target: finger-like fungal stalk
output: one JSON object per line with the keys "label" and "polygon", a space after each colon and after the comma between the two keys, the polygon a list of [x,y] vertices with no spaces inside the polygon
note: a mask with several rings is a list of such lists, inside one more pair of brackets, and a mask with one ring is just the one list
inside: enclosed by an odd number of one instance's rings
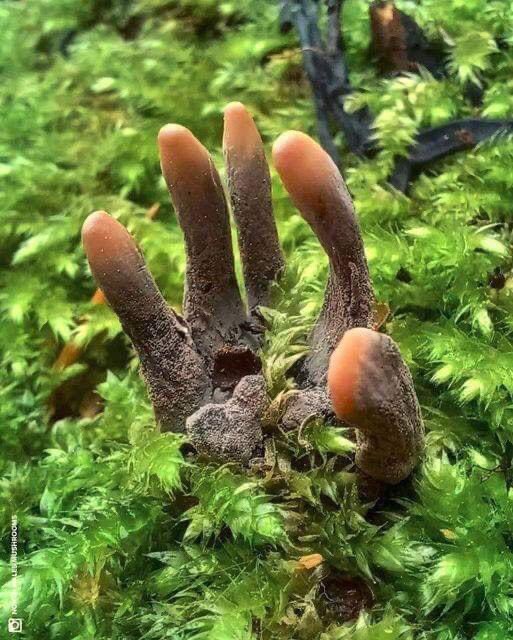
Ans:
{"label": "finger-like fungal stalk", "polygon": [[[124,227],[104,212],[92,213],[83,226],[83,241],[92,272],[137,350],[158,420],[165,430],[185,430],[199,453],[223,461],[248,462],[263,449],[262,421],[270,406],[257,352],[259,326],[246,314],[235,276],[228,212],[219,176],[206,149],[183,127],[168,124],[159,134],[161,164],[185,238],[187,261],[185,305],[186,319],[182,320],[166,305],[133,240]],[[280,405],[281,427],[299,430],[310,417],[332,421],[336,417],[354,426],[357,432],[357,464],[368,476],[386,483],[398,483],[411,472],[423,449],[423,426],[411,376],[391,338],[368,329],[373,323],[373,296],[361,238],[352,204],[341,175],[328,155],[306,135],[292,131],[280,137],[274,148],[275,165],[291,197],[319,239],[330,260],[330,275],[322,311],[310,338],[311,350],[298,379],[299,387]],[[269,287],[284,266],[271,209],[270,181],[261,139],[250,115],[240,103],[232,103],[225,111],[224,147],[234,216],[237,225],[250,311],[268,302]]]}
{"label": "finger-like fungal stalk", "polygon": [[303,216],[313,229],[330,260],[330,274],[323,307],[310,339],[311,351],[305,364],[309,383],[315,385],[324,383],[331,353],[346,331],[354,327],[371,327],[374,299],[361,237],[352,202],[341,175],[332,159],[317,143],[303,133],[291,131],[279,137],[272,148],[275,166],[291,198]]}
{"label": "finger-like fungal stalk", "polygon": [[260,135],[250,114],[240,102],[229,103],[224,112],[224,128],[223,145],[232,210],[238,231],[238,238],[250,311],[261,305],[268,305],[270,284],[277,279],[283,269],[284,261],[278,238],[272,207],[270,174]]}
{"label": "finger-like fungal stalk", "polygon": [[328,375],[328,387],[333,407],[338,418],[354,426],[357,430],[357,445],[356,462],[359,468],[373,478],[389,484],[395,484],[403,480],[411,473],[418,461],[423,449],[424,429],[419,407],[410,372],[403,360],[396,345],[389,336],[364,328],[356,328],[347,331],[331,357]]}
{"label": "finger-like fungal stalk", "polygon": [[144,377],[147,383],[157,419],[163,430],[184,431],[186,418],[202,404],[209,395],[210,385],[200,356],[195,348],[188,329],[183,322],[165,302],[145,264],[144,259],[127,230],[117,221],[106,213],[101,211],[90,214],[83,226],[82,235],[85,251],[95,280],[104,293],[110,305],[120,318],[123,328],[131,339],[139,356]]}
{"label": "finger-like fungal stalk", "polygon": [[268,400],[264,378],[260,375],[253,375],[242,378],[238,384],[230,400],[223,404],[210,403],[202,407],[188,419],[186,427],[192,443],[199,452],[213,458],[223,461],[237,461],[245,464],[249,462],[251,458],[262,452],[262,416],[268,405]]}
{"label": "finger-like fungal stalk", "polygon": [[187,263],[184,315],[191,328],[195,343],[208,360],[212,360],[216,351],[227,343],[236,343],[240,335],[240,327],[247,320],[235,275],[231,236],[227,206],[219,175],[208,152],[188,129],[174,124],[163,127],[158,136],[162,171],[170,192],[185,239]]}

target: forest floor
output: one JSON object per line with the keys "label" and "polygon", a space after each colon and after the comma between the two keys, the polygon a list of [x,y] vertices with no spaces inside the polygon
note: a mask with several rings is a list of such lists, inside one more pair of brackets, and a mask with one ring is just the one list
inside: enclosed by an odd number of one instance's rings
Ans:
{"label": "forest floor", "polygon": [[[7,0],[0,4],[0,195],[0,524],[3,556],[0,565],[0,608],[4,630],[10,617],[23,619],[25,638],[69,640],[243,640],[249,639],[350,640],[506,640],[513,637],[513,291],[512,267],[513,141],[496,139],[445,160],[418,177],[403,195],[386,182],[397,155],[404,155],[417,130],[460,117],[513,118],[513,17],[509,0],[397,1],[444,48],[448,74],[439,80],[424,72],[381,78],[369,52],[370,30],[367,0],[346,0],[342,28],[354,92],[347,108],[369,107],[380,151],[371,159],[356,158],[337,135],[342,171],[355,202],[377,299],[391,310],[381,329],[395,338],[413,374],[428,433],[426,456],[412,478],[377,502],[363,502],[357,493],[348,434],[330,424],[274,436],[266,465],[248,471],[200,462],[187,453],[182,435],[158,434],[132,349],[112,311],[99,298],[80,243],[80,226],[91,211],[104,208],[125,224],[135,236],[166,299],[177,309],[181,308],[185,260],[182,239],[159,168],[156,135],[167,121],[186,125],[208,147],[221,169],[222,110],[228,101],[243,101],[255,117],[267,150],[282,131],[293,128],[316,136],[314,107],[295,33],[280,34],[277,3],[270,0],[225,1],[207,0],[33,0],[29,3]],[[294,210],[273,170],[274,213],[289,266],[267,315],[271,328],[263,353],[268,390],[274,400],[291,387],[286,371],[304,350],[306,337],[322,301],[328,264],[306,223]],[[19,573],[15,586],[9,559],[13,516],[17,520]],[[468,83],[482,84],[479,104],[468,99]],[[11,614],[14,589],[18,599],[17,615]]]}

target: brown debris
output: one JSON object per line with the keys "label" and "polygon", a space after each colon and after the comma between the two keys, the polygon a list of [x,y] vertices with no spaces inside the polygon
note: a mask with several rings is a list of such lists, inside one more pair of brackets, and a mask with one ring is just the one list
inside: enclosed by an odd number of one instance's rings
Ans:
{"label": "brown debris", "polygon": [[440,43],[431,42],[411,16],[396,8],[393,1],[387,0],[378,0],[370,5],[369,10],[371,33],[371,50],[377,61],[380,73],[384,75],[406,72],[418,72],[421,67],[427,68],[436,78],[445,75],[445,54]]}
{"label": "brown debris", "polygon": [[308,554],[310,555],[303,556],[298,560],[298,564],[300,569],[310,570],[315,568],[324,562],[324,558],[320,553]]}
{"label": "brown debris", "polygon": [[321,616],[325,621],[339,624],[357,619],[362,611],[368,609],[372,606],[374,599],[372,592],[363,579],[333,571],[320,583],[317,608]]}
{"label": "brown debris", "polygon": [[393,72],[410,71],[416,69],[416,64],[409,62],[406,38],[406,31],[401,20],[401,15],[392,2],[376,2],[369,7],[373,53],[377,58],[381,73],[386,74]]}
{"label": "brown debris", "polygon": [[469,148],[475,147],[476,143],[475,138],[472,133],[467,129],[461,129],[457,131],[456,130],[455,135],[456,139],[464,145]]}

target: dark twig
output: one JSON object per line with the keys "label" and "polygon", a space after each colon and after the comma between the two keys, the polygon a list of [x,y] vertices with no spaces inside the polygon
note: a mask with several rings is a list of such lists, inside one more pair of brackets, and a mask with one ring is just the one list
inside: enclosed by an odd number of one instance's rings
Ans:
{"label": "dark twig", "polygon": [[329,55],[337,54],[339,51],[343,49],[343,43],[339,27],[342,10],[343,0],[326,0],[328,17],[327,38],[327,50]]}
{"label": "dark twig", "polygon": [[322,145],[338,165],[338,152],[330,131],[330,119],[344,132],[349,146],[355,153],[363,154],[370,136],[370,115],[366,109],[354,114],[345,113],[343,98],[351,92],[346,68],[340,29],[336,29],[335,20],[340,17],[341,0],[330,0],[330,11],[329,48],[325,47],[318,24],[318,3],[311,0],[282,0],[281,27],[284,32],[294,26],[298,32],[302,50],[304,66],[313,91],[318,121],[319,137]]}
{"label": "dark twig", "polygon": [[394,170],[389,179],[390,184],[400,191],[405,192],[410,181],[424,169],[436,161],[457,152],[473,148],[478,144],[495,137],[500,137],[513,133],[513,121],[493,120],[486,120],[475,118],[458,120],[446,124],[421,131],[417,134],[415,143],[410,147],[407,157],[397,159]]}
{"label": "dark twig", "polygon": [[282,22],[282,29],[287,28],[292,24],[298,31],[302,48],[304,67],[312,87],[314,97],[319,137],[322,145],[334,160],[338,163],[338,153],[330,131],[329,116],[329,104],[327,98],[325,73],[327,65],[323,63],[323,48],[320,32],[317,23],[317,8],[306,3],[295,3],[287,17],[287,22]]}
{"label": "dark twig", "polygon": [[[328,18],[327,41],[325,46],[319,27],[319,0],[280,0],[281,11],[280,22],[282,32],[294,27],[297,31],[302,50],[305,71],[312,87],[318,121],[320,143],[339,165],[338,153],[330,128],[330,122],[344,134],[348,148],[357,155],[370,156],[378,151],[377,143],[372,137],[372,116],[366,108],[350,114],[344,108],[344,100],[353,90],[350,82],[341,30],[341,15],[344,0],[326,0]],[[390,184],[400,191],[406,191],[410,182],[416,175],[436,161],[454,153],[474,147],[478,144],[495,136],[513,132],[513,121],[475,119],[460,120],[420,131],[408,152],[408,157],[398,157],[389,180]],[[416,36],[409,44],[410,49],[420,42],[426,51],[427,44],[420,29],[413,29],[414,21],[401,13],[402,24],[409,26],[409,31]]]}

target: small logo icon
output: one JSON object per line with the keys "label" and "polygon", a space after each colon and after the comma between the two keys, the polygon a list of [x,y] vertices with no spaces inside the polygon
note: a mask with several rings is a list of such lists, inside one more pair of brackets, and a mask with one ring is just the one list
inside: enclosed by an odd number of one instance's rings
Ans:
{"label": "small logo icon", "polygon": [[9,633],[22,633],[23,627],[23,623],[22,619],[9,618],[8,623],[8,629]]}

